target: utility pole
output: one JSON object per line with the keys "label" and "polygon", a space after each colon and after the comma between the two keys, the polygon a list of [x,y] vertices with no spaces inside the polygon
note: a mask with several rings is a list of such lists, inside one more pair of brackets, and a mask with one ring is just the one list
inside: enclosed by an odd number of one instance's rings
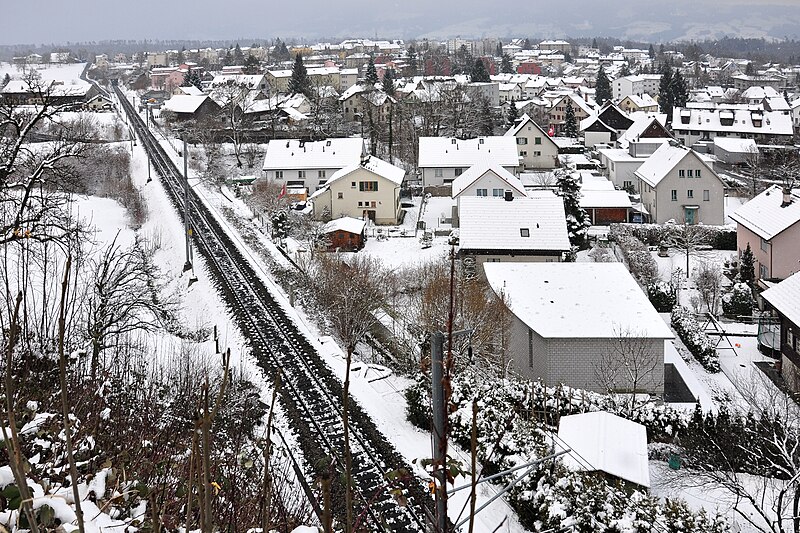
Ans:
{"label": "utility pole", "polygon": [[187,271],[192,269],[192,262],[191,235],[192,231],[190,217],[189,187],[188,172],[188,159],[186,137],[185,131],[181,135],[183,144],[184,190],[184,219],[185,233],[186,261],[183,270]]}
{"label": "utility pole", "polygon": [[[150,125],[149,127],[151,108],[148,102],[146,109],[146,128],[149,135],[150,129]],[[146,153],[148,174],[147,183],[149,183],[152,181],[151,174],[151,168],[150,155]]]}
{"label": "utility pole", "polygon": [[447,415],[444,386],[444,365],[443,354],[444,337],[443,333],[437,331],[431,334],[431,368],[432,390],[433,438],[433,454],[436,483],[435,497],[436,505],[436,533],[447,533],[448,518],[447,513],[446,467],[447,449],[446,427],[445,420]]}

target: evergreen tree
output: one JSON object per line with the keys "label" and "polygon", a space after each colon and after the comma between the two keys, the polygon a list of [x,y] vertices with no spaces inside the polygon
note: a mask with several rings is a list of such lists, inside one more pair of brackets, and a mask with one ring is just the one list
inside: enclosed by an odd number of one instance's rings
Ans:
{"label": "evergreen tree", "polygon": [[239,44],[237,43],[234,50],[233,55],[233,60],[235,65],[239,66],[245,64],[245,58]]}
{"label": "evergreen tree", "polygon": [[2,85],[0,85],[0,87],[5,87],[11,80],[10,75],[7,73],[6,73],[3,79]]}
{"label": "evergreen tree", "polygon": [[688,88],[685,80],[678,69],[676,69],[671,80],[671,91],[673,106],[678,107],[685,107],[688,100],[689,94]]}
{"label": "evergreen tree", "polygon": [[533,49],[530,41],[528,38],[526,38],[523,43],[522,49],[527,50]]}
{"label": "evergreen tree", "polygon": [[748,62],[745,68],[745,74],[751,76],[755,74],[755,71],[754,66],[752,62]]}
{"label": "evergreen tree", "polygon": [[671,67],[666,63],[664,63],[661,70],[661,78],[659,88],[659,103],[661,112],[667,114],[668,118],[671,117],[672,111],[674,104],[672,82],[673,75]]}
{"label": "evergreen tree", "polygon": [[612,94],[611,85],[603,67],[602,64],[597,74],[595,98],[597,104],[602,106],[605,102],[612,99]]}
{"label": "evergreen tree", "polygon": [[177,55],[177,64],[180,65],[185,63],[185,47],[180,49]]}
{"label": "evergreen tree", "polygon": [[587,244],[587,231],[590,224],[588,215],[584,209],[580,207],[580,185],[576,179],[569,173],[562,170],[557,171],[556,181],[558,188],[557,194],[563,198],[568,230],[569,238],[571,245],[578,248],[584,248]]}
{"label": "evergreen tree", "polygon": [[631,71],[628,62],[625,62],[620,70],[619,75],[621,77],[627,76],[631,75]]}
{"label": "evergreen tree", "polygon": [[290,59],[290,54],[288,49],[286,45],[282,40],[278,38],[275,42],[273,51],[272,55],[275,60],[281,61],[285,61]]}
{"label": "evergreen tree", "polygon": [[494,132],[494,120],[488,98],[482,98],[478,108],[478,134],[484,136],[491,136]]}
{"label": "evergreen tree", "polygon": [[655,55],[655,50],[652,44],[649,45],[648,54],[651,59],[654,59],[656,54]]}
{"label": "evergreen tree", "polygon": [[202,85],[201,80],[199,74],[197,70],[190,70],[184,75],[183,86],[194,86],[198,88],[198,89],[202,89]]}
{"label": "evergreen tree", "polygon": [[595,38],[593,38],[591,46],[593,49],[597,49],[598,47],[597,39]]}
{"label": "evergreen tree", "polygon": [[260,64],[257,58],[252,55],[248,55],[244,62],[243,69],[243,73],[250,75],[258,74],[260,69]]}
{"label": "evergreen tree", "polygon": [[309,97],[311,96],[312,92],[311,82],[308,76],[306,68],[303,63],[302,55],[299,52],[295,57],[295,61],[293,66],[292,73],[288,86],[288,92],[291,94],[303,94]]}
{"label": "evergreen tree", "polygon": [[749,243],[741,255],[739,273],[742,281],[749,284],[753,282],[755,275],[754,263],[755,263],[754,255]]}
{"label": "evergreen tree", "polygon": [[373,89],[378,82],[378,77],[376,69],[374,62],[374,59],[370,55],[365,75],[365,83],[369,89]]}
{"label": "evergreen tree", "polygon": [[502,54],[501,67],[501,72],[505,74],[513,74],[514,72],[510,56],[506,53]]}
{"label": "evergreen tree", "polygon": [[480,58],[475,59],[470,73],[470,77],[472,82],[491,82],[490,76],[482,59]]}
{"label": "evergreen tree", "polygon": [[408,62],[408,66],[412,74],[415,75],[417,71],[417,53],[414,45],[409,45],[407,52]]}
{"label": "evergreen tree", "polygon": [[233,64],[233,57],[230,49],[228,49],[223,59],[223,65],[225,66],[229,66]]}
{"label": "evergreen tree", "polygon": [[518,117],[518,110],[515,99],[512,97],[508,107],[506,118],[506,123],[509,128],[514,126]]}
{"label": "evergreen tree", "polygon": [[578,138],[578,127],[575,112],[570,100],[568,100],[565,112],[564,119],[565,120],[564,127],[564,133],[567,137],[572,138]]}
{"label": "evergreen tree", "polygon": [[568,63],[572,63],[572,58],[570,52],[565,52],[564,57],[564,62]]}
{"label": "evergreen tree", "polygon": [[382,81],[382,88],[383,92],[390,96],[394,96],[396,89],[394,81],[395,75],[394,70],[390,69],[387,69],[384,74]]}
{"label": "evergreen tree", "polygon": [[502,41],[498,41],[495,51],[495,56],[500,57],[504,55],[502,49],[503,44]]}

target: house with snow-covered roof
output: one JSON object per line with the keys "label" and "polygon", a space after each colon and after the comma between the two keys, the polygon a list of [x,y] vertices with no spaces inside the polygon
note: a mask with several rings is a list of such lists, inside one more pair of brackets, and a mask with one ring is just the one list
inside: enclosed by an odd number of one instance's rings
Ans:
{"label": "house with snow-covered roof", "polygon": [[366,238],[365,230],[367,225],[364,219],[345,216],[330,221],[324,225],[322,232],[326,237],[328,241],[327,251],[357,251],[363,248]]}
{"label": "house with snow-covered roof", "polygon": [[514,199],[527,197],[524,186],[518,177],[496,164],[481,163],[473,166],[456,178],[451,185],[451,197],[456,200],[456,204],[453,208],[453,226],[458,228],[458,216],[459,208],[462,197],[505,198],[510,195]]}
{"label": "house with snow-covered roof", "polygon": [[520,160],[517,149],[516,138],[508,136],[490,136],[471,139],[460,139],[452,137],[419,137],[419,156],[418,167],[421,173],[423,187],[449,185],[459,176],[469,168],[477,164],[496,164],[515,174],[520,164]]}
{"label": "house with snow-covered roof", "polygon": [[791,276],[765,291],[761,295],[770,308],[776,311],[781,320],[780,347],[781,357],[780,372],[790,390],[795,393],[800,393],[800,271]]}
{"label": "house with snow-covered roof", "polygon": [[776,280],[785,279],[800,271],[800,189],[786,190],[777,185],[773,185],[740,207],[729,217],[737,223],[737,246],[740,256],[749,244],[755,259],[755,275],[757,280]]}
{"label": "house with snow-covered roof", "polygon": [[181,95],[172,95],[170,99],[165,101],[162,106],[161,110],[162,116],[166,112],[171,113],[175,120],[181,121],[190,120],[202,120],[218,114],[222,108],[208,95]]}
{"label": "house with snow-covered roof", "polygon": [[476,274],[481,275],[483,265],[496,262],[540,261],[545,262],[560,262],[570,247],[562,198],[553,195],[531,198],[516,198],[512,194],[502,197],[462,196],[459,203],[459,253],[467,265],[475,269]]}
{"label": "house with snow-covered roof", "polygon": [[638,180],[637,191],[641,196],[641,201],[647,216],[651,222],[660,224],[671,220],[677,223],[719,225],[724,224],[724,184],[712,167],[711,161],[695,151],[675,143],[664,143],[633,173]]}
{"label": "house with snow-covered roof", "polygon": [[630,94],[624,97],[618,104],[619,108],[628,113],[640,111],[656,113],[659,109],[658,103],[653,97],[645,93],[641,95]]}
{"label": "house with snow-covered roof", "polygon": [[312,192],[323,186],[334,173],[345,167],[357,164],[366,152],[363,138],[331,138],[317,141],[309,141],[301,139],[273,140],[268,144],[262,171],[265,178],[290,187],[303,187]]}
{"label": "house with snow-covered roof", "polygon": [[771,144],[784,144],[790,142],[794,132],[791,113],[783,111],[767,111],[760,109],[722,108],[707,109],[675,107],[672,116],[672,127],[676,138],[687,146],[692,146],[699,141],[711,141],[718,136],[722,136],[753,139],[760,143]]}
{"label": "house with snow-covered roof", "polygon": [[609,384],[598,366],[615,353],[621,343],[634,342],[644,370],[633,391],[630,383],[620,383],[612,388],[618,392],[646,393],[660,396],[664,389],[664,340],[672,339],[674,335],[622,263],[585,263],[497,262],[483,264],[486,278],[495,294],[504,298],[512,317],[508,343],[508,352],[514,371],[530,379],[540,379],[548,385],[564,384],[571,387],[600,392],[608,392]]}
{"label": "house with snow-covered roof", "polygon": [[524,114],[504,135],[515,138],[520,162],[523,169],[551,169],[557,166],[558,147],[552,139],[528,114]]}
{"label": "house with snow-covered roof", "polygon": [[315,219],[324,220],[334,217],[346,216],[370,221],[376,224],[398,224],[400,215],[399,190],[405,176],[405,170],[373,156],[364,155],[357,163],[346,166],[329,177],[324,185],[310,197],[313,204],[313,214]]}

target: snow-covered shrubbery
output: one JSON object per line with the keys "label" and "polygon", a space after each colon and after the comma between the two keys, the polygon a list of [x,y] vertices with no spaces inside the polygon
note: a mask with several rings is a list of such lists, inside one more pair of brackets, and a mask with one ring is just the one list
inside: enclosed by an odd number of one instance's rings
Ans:
{"label": "snow-covered shrubbery", "polygon": [[657,263],[650,253],[647,247],[638,239],[630,235],[622,234],[615,237],[615,241],[620,248],[630,271],[633,276],[646,286],[653,284],[659,279],[659,275]]}
{"label": "snow-covered shrubbery", "polygon": [[[621,235],[627,235],[634,236],[645,244],[651,246],[658,246],[663,242],[669,240],[670,232],[674,230],[675,225],[661,224],[638,224],[627,223],[623,224],[611,224],[609,237],[615,240]],[[736,233],[735,228],[728,226],[714,226],[704,225],[703,227],[708,238],[708,243],[713,249],[733,251],[737,249],[736,244]]]}
{"label": "snow-covered shrubbery", "polygon": [[723,295],[722,302],[723,313],[727,316],[731,317],[744,316],[751,316],[755,304],[750,287],[746,283],[741,282],[734,284],[732,291]]}
{"label": "snow-covered shrubbery", "polygon": [[674,288],[669,282],[659,281],[648,285],[647,290],[648,297],[655,308],[658,312],[663,313],[670,312],[674,307],[676,303],[676,292]]}
{"label": "snow-covered shrubbery", "polygon": [[710,338],[706,335],[698,321],[695,318],[687,309],[681,306],[678,306],[673,309],[671,317],[671,324],[687,348],[701,364],[705,368],[710,372],[720,372],[719,359],[715,346]]}
{"label": "snow-covered shrubbery", "polygon": [[[560,386],[547,388],[541,383],[511,379],[489,378],[470,369],[458,373],[452,384],[450,427],[452,440],[465,447],[470,447],[473,398],[477,398],[477,454],[486,474],[519,465],[548,454],[552,437],[561,416],[589,411],[617,409],[612,399],[605,395]],[[685,528],[674,531],[720,533],[727,530],[727,525],[720,518],[692,512],[683,502],[662,503],[629,485],[609,481],[593,474],[570,472],[559,462],[552,466],[546,462],[532,472],[510,492],[509,499],[523,524],[532,531],[555,530],[571,525],[582,531],[649,531],[653,522],[685,524]],[[688,426],[691,416],[663,405],[645,403],[623,414],[647,426],[649,441],[670,442],[676,432],[683,434]],[[426,429],[430,428],[429,388],[427,382],[421,380],[407,391],[409,415],[414,423]],[[500,482],[508,482],[515,473]]]}

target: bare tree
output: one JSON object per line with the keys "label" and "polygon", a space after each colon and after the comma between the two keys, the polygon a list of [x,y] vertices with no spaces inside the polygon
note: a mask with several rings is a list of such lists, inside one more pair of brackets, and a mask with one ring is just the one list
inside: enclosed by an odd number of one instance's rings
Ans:
{"label": "bare tree", "polygon": [[232,143],[238,167],[242,168],[242,130],[250,126],[250,119],[247,112],[253,105],[255,101],[255,95],[257,91],[253,90],[245,84],[234,79],[228,79],[223,83],[214,87],[212,96],[219,104],[223,111],[227,139]]}
{"label": "bare tree", "polygon": [[709,313],[715,316],[719,316],[719,310],[722,294],[722,287],[723,275],[718,265],[705,262],[701,262],[697,270],[693,275],[693,278],[701,299]]}
{"label": "bare tree", "polygon": [[684,223],[683,225],[671,225],[666,241],[669,246],[678,250],[685,254],[686,264],[686,277],[689,278],[691,274],[690,261],[690,257],[702,255],[702,250],[709,245],[711,237],[709,229],[702,225],[695,225]]}

